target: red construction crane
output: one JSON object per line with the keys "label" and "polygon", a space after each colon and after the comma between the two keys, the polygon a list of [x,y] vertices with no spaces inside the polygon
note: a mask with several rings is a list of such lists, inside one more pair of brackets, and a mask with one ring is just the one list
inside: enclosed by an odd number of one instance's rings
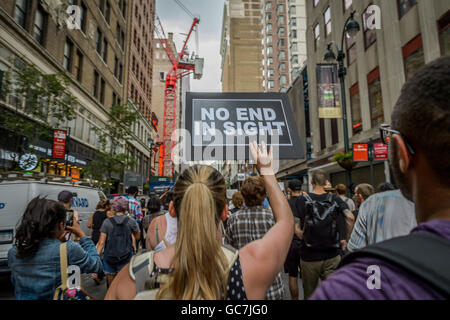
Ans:
{"label": "red construction crane", "polygon": [[183,45],[182,49],[178,55],[174,53],[167,37],[166,36],[160,20],[156,15],[155,31],[168,56],[172,66],[165,79],[164,104],[163,139],[163,143],[160,148],[160,159],[162,155],[162,167],[160,160],[159,172],[159,176],[172,177],[174,172],[172,157],[172,152],[175,141],[172,140],[172,135],[176,128],[177,82],[180,79],[193,73],[195,79],[200,79],[202,75],[203,63],[203,59],[196,56],[189,57],[187,50],[187,44],[193,31],[196,30],[199,23],[199,19],[193,16],[179,1],[175,0],[194,19]]}

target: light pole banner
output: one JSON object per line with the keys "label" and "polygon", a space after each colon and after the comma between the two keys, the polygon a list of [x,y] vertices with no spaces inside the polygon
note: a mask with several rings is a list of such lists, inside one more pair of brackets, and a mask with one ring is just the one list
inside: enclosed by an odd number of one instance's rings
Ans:
{"label": "light pole banner", "polygon": [[250,160],[249,149],[249,143],[255,140],[259,143],[265,143],[274,147],[274,157],[281,159],[299,159],[304,157],[304,149],[299,137],[296,123],[286,94],[282,93],[198,93],[188,92],[186,101],[185,118],[183,138],[185,142],[184,156],[186,161],[209,160]]}
{"label": "light pole banner", "polygon": [[318,104],[319,118],[342,118],[340,101],[339,86],[340,86],[339,82],[337,66],[336,64],[318,64],[316,69],[318,92]]}

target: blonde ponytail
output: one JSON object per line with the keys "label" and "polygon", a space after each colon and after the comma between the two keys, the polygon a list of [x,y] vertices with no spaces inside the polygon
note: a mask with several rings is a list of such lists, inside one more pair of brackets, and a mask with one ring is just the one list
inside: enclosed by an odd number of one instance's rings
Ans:
{"label": "blonde ponytail", "polygon": [[216,175],[212,175],[214,168],[203,166],[196,166],[194,170],[182,175],[177,182],[174,192],[175,209],[178,216],[178,232],[176,244],[176,252],[174,260],[174,271],[170,280],[158,293],[157,298],[181,299],[185,300],[196,299],[222,299],[226,293],[227,267],[227,260],[221,249],[221,244],[217,237],[217,232],[220,225],[220,214],[225,204],[224,196],[225,185],[217,184],[217,179],[213,179]]}

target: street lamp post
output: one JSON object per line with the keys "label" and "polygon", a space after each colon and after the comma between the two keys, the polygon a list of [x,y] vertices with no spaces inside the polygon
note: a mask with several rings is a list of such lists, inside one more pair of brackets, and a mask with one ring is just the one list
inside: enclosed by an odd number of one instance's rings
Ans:
{"label": "street lamp post", "polygon": [[[342,101],[342,116],[343,120],[344,140],[344,150],[346,154],[349,153],[349,142],[348,131],[347,116],[345,82],[345,77],[347,73],[347,70],[344,63],[345,55],[343,49],[344,43],[344,39],[347,33],[348,33],[350,37],[354,37],[358,33],[360,29],[358,22],[354,19],[355,11],[353,11],[348,18],[345,23],[344,29],[342,34],[341,47],[339,48],[337,44],[333,41],[328,44],[327,50],[324,56],[325,61],[329,62],[338,61],[338,75],[340,80]],[[346,170],[346,181],[347,187],[350,187],[352,179],[351,174],[351,170]],[[333,43],[338,53],[337,59],[335,54],[332,49]]]}

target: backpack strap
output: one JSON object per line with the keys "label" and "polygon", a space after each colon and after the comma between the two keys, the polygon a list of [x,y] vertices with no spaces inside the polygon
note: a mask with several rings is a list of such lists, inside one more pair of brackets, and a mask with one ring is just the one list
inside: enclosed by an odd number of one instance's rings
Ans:
{"label": "backpack strap", "polygon": [[313,201],[309,194],[308,193],[304,193],[304,196],[308,202],[313,202]]}
{"label": "backpack strap", "polygon": [[136,283],[136,294],[137,294],[145,290],[145,284],[147,279],[149,278],[153,271],[154,263],[154,251],[150,251],[140,255],[133,256],[130,262],[129,267],[129,272],[130,276]]}
{"label": "backpack strap", "polygon": [[450,241],[434,235],[418,232],[409,235],[395,238],[372,245],[354,252],[345,256],[341,262],[340,266],[346,265],[361,257],[373,257],[378,258],[398,266],[424,281],[446,297],[450,298]]}

